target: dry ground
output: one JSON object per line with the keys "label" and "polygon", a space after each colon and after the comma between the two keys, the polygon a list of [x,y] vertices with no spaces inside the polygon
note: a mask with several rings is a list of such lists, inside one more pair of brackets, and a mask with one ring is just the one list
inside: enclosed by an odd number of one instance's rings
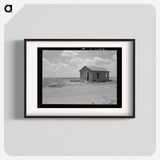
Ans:
{"label": "dry ground", "polygon": [[71,82],[66,82],[68,83],[53,83],[52,85],[43,87],[43,104],[116,104],[117,102],[117,87],[116,82],[105,82],[101,83],[97,82],[91,83]]}

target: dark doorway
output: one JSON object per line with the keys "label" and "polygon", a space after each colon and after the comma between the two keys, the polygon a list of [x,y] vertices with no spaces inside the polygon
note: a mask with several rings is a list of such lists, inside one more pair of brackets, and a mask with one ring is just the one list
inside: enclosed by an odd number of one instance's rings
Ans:
{"label": "dark doorway", "polygon": [[99,79],[100,75],[100,73],[96,73],[97,79]]}
{"label": "dark doorway", "polygon": [[86,76],[86,80],[89,81],[89,73],[87,71]]}

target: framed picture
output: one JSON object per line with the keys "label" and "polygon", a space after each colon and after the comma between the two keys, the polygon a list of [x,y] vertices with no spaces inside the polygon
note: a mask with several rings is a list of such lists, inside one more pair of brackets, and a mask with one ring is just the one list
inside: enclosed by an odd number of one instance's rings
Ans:
{"label": "framed picture", "polygon": [[27,118],[31,117],[36,118],[72,117],[101,118],[135,118],[135,39],[24,39],[25,65],[25,111],[24,116]]}

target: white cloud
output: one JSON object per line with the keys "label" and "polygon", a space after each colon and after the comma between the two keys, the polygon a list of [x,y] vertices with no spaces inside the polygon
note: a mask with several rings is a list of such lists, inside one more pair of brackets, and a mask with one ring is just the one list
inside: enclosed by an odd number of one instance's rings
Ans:
{"label": "white cloud", "polygon": [[47,59],[43,58],[43,63],[48,63],[49,61]]}
{"label": "white cloud", "polygon": [[99,57],[95,57],[91,58],[82,59],[78,57],[72,57],[68,62],[73,65],[77,68],[79,69],[83,67],[84,66],[97,66],[101,67],[105,64],[111,63],[110,62],[110,60],[108,59],[103,59]]}
{"label": "white cloud", "polygon": [[108,59],[103,59],[99,57],[94,57],[93,59],[93,63],[97,64],[100,63],[109,63],[111,61]]}
{"label": "white cloud", "polygon": [[43,58],[43,69],[46,70],[50,70],[51,68],[51,64],[47,59]]}
{"label": "white cloud", "polygon": [[65,59],[63,61],[55,63],[51,62],[47,59],[43,58],[43,71],[44,75],[58,76],[62,76],[63,74],[63,78],[65,76],[74,75],[79,76],[79,69],[80,69],[85,66],[92,66],[101,67],[105,68],[110,71],[110,76],[113,77],[111,76],[115,77],[117,74],[117,66],[116,61],[117,55],[113,55],[112,59],[102,58],[98,56],[93,57],[91,58],[87,58],[83,59],[77,56],[78,54],[77,52],[67,51],[68,52],[63,52],[61,56],[62,56],[61,59],[64,55]]}
{"label": "white cloud", "polygon": [[113,55],[113,60],[115,60],[116,62],[117,58],[117,55],[115,55],[117,54]]}
{"label": "white cloud", "polygon": [[63,51],[61,55],[63,57],[74,57],[78,55],[78,52],[77,51],[73,51],[67,50],[69,51]]}
{"label": "white cloud", "polygon": [[51,72],[64,70],[70,68],[70,65],[69,65],[65,63],[52,63],[47,60],[48,59],[43,58],[43,68],[44,72],[47,71],[51,71]]}
{"label": "white cloud", "polygon": [[74,57],[72,58],[68,61],[69,63],[74,65],[79,66],[79,64],[83,63],[83,60],[81,58],[77,57]]}
{"label": "white cloud", "polygon": [[67,64],[63,63],[59,63],[54,66],[54,67],[56,71],[59,71],[64,70],[69,68],[71,67]]}
{"label": "white cloud", "polygon": [[108,66],[108,68],[107,68],[110,72],[110,77],[117,77],[117,65],[116,61],[112,61]]}

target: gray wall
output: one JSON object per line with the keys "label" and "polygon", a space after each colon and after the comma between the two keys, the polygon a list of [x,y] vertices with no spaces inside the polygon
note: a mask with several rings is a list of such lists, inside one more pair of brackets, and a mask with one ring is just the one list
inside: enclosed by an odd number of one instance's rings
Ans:
{"label": "gray wall", "polygon": [[[147,5],[60,5],[27,5],[6,24],[5,29],[5,118],[5,149],[8,154],[15,155],[103,155],[151,155],[155,150],[155,65],[155,13],[154,7]],[[24,62],[23,39],[26,38],[136,38],[136,119],[47,119],[23,119],[24,103]]]}

